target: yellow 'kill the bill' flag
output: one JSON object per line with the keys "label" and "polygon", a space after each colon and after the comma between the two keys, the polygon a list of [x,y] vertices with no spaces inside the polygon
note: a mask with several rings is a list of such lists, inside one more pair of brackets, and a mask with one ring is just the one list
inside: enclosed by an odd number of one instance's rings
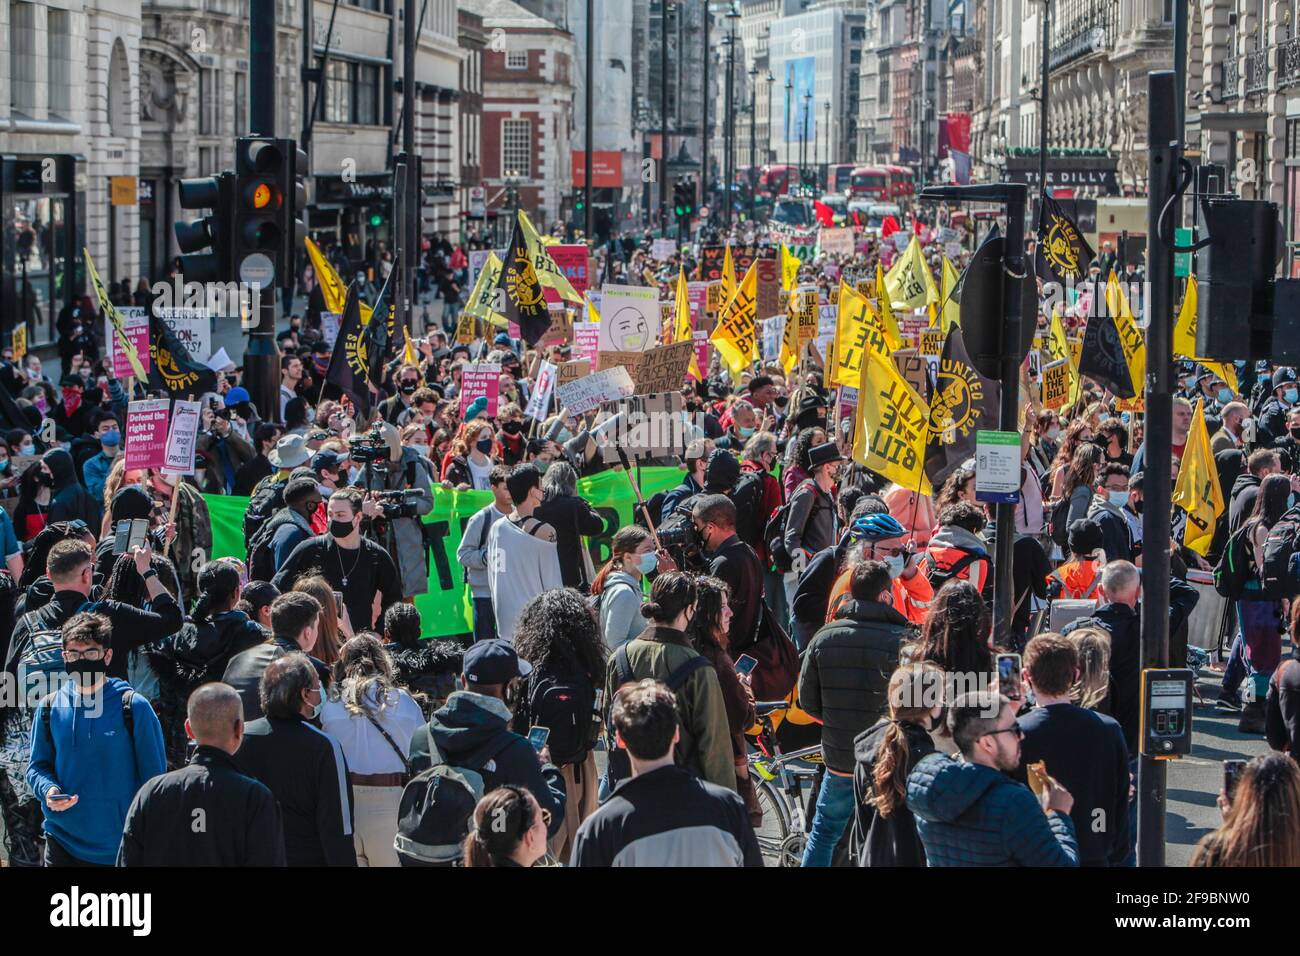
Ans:
{"label": "yellow 'kill the bill' flag", "polygon": [[893,307],[906,307],[910,310],[939,305],[940,295],[926,261],[918,239],[914,234],[907,247],[886,273],[885,281]]}
{"label": "yellow 'kill the bill' flag", "polygon": [[[679,275],[676,289],[675,302],[675,321],[673,342],[693,341],[693,328],[691,319],[688,288],[683,267],[679,265]],[[697,358],[693,350],[688,368],[688,373],[698,380],[704,378],[699,368]]]}
{"label": "yellow 'kill the bill' flag", "polygon": [[888,358],[891,352],[883,324],[868,298],[846,284],[841,280],[838,299],[835,344],[835,362],[829,365],[831,384],[857,387],[862,373],[863,357],[867,351],[875,351]]}
{"label": "yellow 'kill the bill' flag", "polygon": [[1183,544],[1202,556],[1207,554],[1214,536],[1217,519],[1226,509],[1204,418],[1204,401],[1199,401],[1194,414],[1172,499],[1173,504],[1183,509],[1187,515],[1187,523],[1184,531]]}
{"label": "yellow 'kill the bill' flag", "polygon": [[1173,350],[1176,358],[1184,358],[1200,363],[1212,373],[1221,378],[1235,395],[1241,395],[1235,369],[1231,364],[1202,359],[1196,356],[1196,340],[1198,300],[1197,280],[1194,275],[1188,277],[1183,300],[1176,322],[1173,337]]}
{"label": "yellow 'kill the bill' flag", "polygon": [[945,254],[942,259],[941,278],[941,288],[942,308],[940,318],[941,330],[945,333],[960,325],[960,305],[952,296],[960,277],[950,259]]}
{"label": "yellow 'kill the bill' flag", "polygon": [[[309,257],[328,312],[342,314],[346,303],[347,286],[341,279],[337,272],[325,257],[317,245],[308,237],[305,242]],[[372,307],[363,302],[359,302],[362,327],[368,324],[373,311]]]}
{"label": "yellow 'kill the bill' flag", "polygon": [[853,456],[855,461],[908,489],[916,489],[919,494],[929,495],[932,489],[924,470],[925,455],[929,434],[930,409],[927,404],[902,376],[893,361],[874,350],[867,350],[862,365],[858,401],[860,421],[855,433]]}
{"label": "yellow 'kill the bill' flag", "polygon": [[1067,360],[1068,364],[1070,383],[1067,404],[1074,404],[1080,398],[1081,384],[1077,363],[1064,330],[1059,311],[1054,306],[1047,344],[1047,350],[1054,361]]}
{"label": "yellow 'kill the bill' flag", "polygon": [[731,374],[733,381],[738,381],[742,372],[753,362],[757,345],[756,323],[757,315],[756,290],[757,286],[756,261],[750,267],[721,312],[711,340]]}
{"label": "yellow 'kill the bill' flag", "polygon": [[801,261],[791,253],[786,244],[782,243],[781,248],[781,263],[782,289],[787,292],[791,291],[796,284]]}
{"label": "yellow 'kill the bill' flag", "polygon": [[1134,392],[1142,396],[1145,386],[1146,355],[1144,337],[1138,328],[1123,289],[1112,271],[1105,290],[1107,309],[1114,322],[1118,334]]}

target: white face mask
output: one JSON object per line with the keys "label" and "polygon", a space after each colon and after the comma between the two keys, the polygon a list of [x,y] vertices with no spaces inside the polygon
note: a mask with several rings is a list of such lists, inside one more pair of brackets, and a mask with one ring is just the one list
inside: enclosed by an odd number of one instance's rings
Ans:
{"label": "white face mask", "polygon": [[421,457],[428,457],[430,448],[427,444],[413,444],[407,447],[409,447],[416,451]]}
{"label": "white face mask", "polygon": [[1060,435],[1060,427],[1053,426],[1047,430],[1046,435],[1047,439],[1053,442],[1057,441]]}

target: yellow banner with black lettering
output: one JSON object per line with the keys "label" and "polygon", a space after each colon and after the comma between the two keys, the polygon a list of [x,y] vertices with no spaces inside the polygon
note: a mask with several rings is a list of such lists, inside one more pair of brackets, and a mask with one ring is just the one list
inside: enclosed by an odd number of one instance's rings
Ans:
{"label": "yellow banner with black lettering", "polygon": [[930,408],[899,372],[894,362],[873,349],[868,349],[862,364],[858,401],[860,424],[855,433],[853,456],[855,461],[906,488],[916,490],[918,494],[929,495],[932,489],[924,469],[929,430]]}
{"label": "yellow banner with black lettering", "polygon": [[914,234],[903,254],[897,259],[886,274],[885,281],[893,307],[904,307],[910,310],[939,305],[940,295],[926,261],[918,239]]}
{"label": "yellow banner with black lettering", "polygon": [[1134,392],[1141,395],[1144,391],[1146,363],[1145,344],[1143,333],[1138,328],[1123,289],[1112,271],[1106,287],[1106,303],[1118,334],[1125,362],[1128,368]]}
{"label": "yellow banner with black lettering", "polygon": [[796,283],[801,262],[789,249],[783,242],[781,248],[781,263],[782,289],[788,292],[792,290]]}
{"label": "yellow banner with black lettering", "polygon": [[899,349],[904,345],[886,287],[886,279],[881,265],[878,260],[876,267],[875,297],[879,312],[880,323],[886,337],[886,341],[891,349]]}
{"label": "yellow banner with black lettering", "polygon": [[1173,349],[1175,357],[1188,359],[1200,363],[1213,374],[1221,378],[1236,396],[1240,395],[1239,384],[1234,367],[1229,363],[1217,362],[1196,357],[1196,341],[1198,302],[1198,294],[1196,276],[1189,276],[1186,286],[1183,301],[1176,321],[1173,338]]}
{"label": "yellow banner with black lettering", "polygon": [[1066,404],[1076,403],[1080,395],[1081,385],[1075,355],[1066,336],[1059,311],[1054,307],[1046,345],[1046,350],[1054,361],[1066,360],[1068,364],[1069,390]]}
{"label": "yellow banner with black lettering", "polygon": [[756,290],[756,259],[724,307],[711,339],[734,380],[738,380],[741,372],[753,362],[757,345],[756,328],[757,307]]}
{"label": "yellow banner with black lettering", "polygon": [[1071,390],[1072,378],[1069,359],[1060,359],[1043,366],[1042,395],[1042,405],[1047,409],[1057,410],[1068,404]]}
{"label": "yellow banner with black lettering", "polygon": [[960,325],[960,305],[956,292],[960,277],[954,266],[945,254],[942,259],[941,276],[941,287],[942,307],[940,317],[940,326],[942,331],[946,333],[952,328]]}
{"label": "yellow banner with black lettering", "polygon": [[830,382],[834,385],[856,387],[861,379],[863,357],[869,351],[873,351],[888,359],[891,352],[881,320],[867,297],[841,280],[838,299],[835,344],[836,360],[832,368]]}
{"label": "yellow banner with black lettering", "polygon": [[1173,504],[1183,509],[1187,515],[1187,523],[1184,531],[1183,545],[1201,555],[1206,555],[1213,539],[1218,518],[1226,509],[1204,418],[1204,401],[1197,404],[1187,439],[1172,500]]}

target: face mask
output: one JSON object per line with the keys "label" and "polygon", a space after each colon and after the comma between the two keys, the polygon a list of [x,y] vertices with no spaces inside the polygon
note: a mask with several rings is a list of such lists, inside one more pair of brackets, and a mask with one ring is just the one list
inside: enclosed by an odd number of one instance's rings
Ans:
{"label": "face mask", "polygon": [[400,390],[402,394],[409,395],[413,394],[417,389],[418,385],[416,382],[408,381],[401,382]]}
{"label": "face mask", "polygon": [[52,487],[54,480],[51,474],[38,470],[36,478],[37,484],[48,487]]}
{"label": "face mask", "polygon": [[1130,413],[1126,411],[1121,413],[1121,422],[1126,425],[1130,422],[1131,418]]}
{"label": "face mask", "polygon": [[788,398],[781,396],[774,399],[774,403],[778,409],[786,409],[788,402]]}
{"label": "face mask", "polygon": [[345,538],[353,532],[354,528],[353,522],[349,521],[330,520],[329,525],[329,532],[334,538],[341,539]]}
{"label": "face mask", "polygon": [[65,661],[65,668],[69,674],[76,678],[83,686],[92,684],[105,673],[107,664],[104,659],[92,660],[82,658],[77,660]]}
{"label": "face mask", "polygon": [[558,444],[563,444],[569,441],[572,437],[571,433],[566,429],[561,429],[555,440]]}
{"label": "face mask", "polygon": [[319,718],[325,699],[325,698],[322,686],[316,689],[320,696],[316,704],[312,705],[313,709],[309,719],[315,720]]}
{"label": "face mask", "polygon": [[1122,508],[1128,502],[1128,491],[1122,491],[1108,490],[1107,495],[1108,501],[1114,506]]}
{"label": "face mask", "polygon": [[1143,513],[1143,499],[1138,499],[1132,506],[1134,513],[1140,515]]}
{"label": "face mask", "polygon": [[1299,396],[1296,388],[1290,387],[1285,390],[1284,395],[1284,399],[1288,405],[1295,404]]}
{"label": "face mask", "polygon": [[35,454],[35,446],[31,443],[20,445],[19,452],[20,454],[26,456],[30,456]]}
{"label": "face mask", "polygon": [[0,459],[0,473],[6,472],[8,470],[9,462],[7,458],[5,459]]}
{"label": "face mask", "polygon": [[421,457],[428,457],[430,449],[427,444],[411,444],[409,447],[416,451]]}
{"label": "face mask", "polygon": [[756,428],[750,427],[738,427],[737,430],[740,437],[747,439],[754,434]]}
{"label": "face mask", "polygon": [[1234,396],[1230,388],[1224,387],[1218,390],[1218,401],[1222,404],[1226,404],[1232,401]]}
{"label": "face mask", "polygon": [[114,430],[102,434],[100,440],[102,445],[112,447],[117,447],[120,443],[120,431]]}
{"label": "face mask", "polygon": [[1290,428],[1289,432],[1292,437],[1300,441],[1300,427],[1296,427],[1294,428]]}
{"label": "face mask", "polygon": [[888,569],[891,579],[897,579],[904,571],[906,564],[906,556],[899,554],[884,557],[884,562]]}
{"label": "face mask", "polygon": [[48,412],[48,404],[43,394],[36,396],[33,400],[34,405],[43,416]]}
{"label": "face mask", "polygon": [[79,388],[69,387],[62,388],[62,403],[66,414],[70,416],[74,414],[81,405],[82,397],[82,392]]}
{"label": "face mask", "polygon": [[482,439],[477,442],[475,448],[484,455],[490,454],[494,442],[490,439]]}
{"label": "face mask", "polygon": [[1061,431],[1059,427],[1053,426],[1047,430],[1046,435],[1049,441],[1054,442],[1058,440]]}
{"label": "face mask", "polygon": [[502,431],[512,436],[519,434],[522,430],[522,423],[514,421],[507,422],[502,425]]}

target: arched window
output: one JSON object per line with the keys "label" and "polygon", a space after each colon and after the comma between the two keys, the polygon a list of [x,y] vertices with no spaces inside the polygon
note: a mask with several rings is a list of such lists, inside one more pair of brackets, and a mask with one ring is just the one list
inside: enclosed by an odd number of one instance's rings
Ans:
{"label": "arched window", "polygon": [[129,135],[130,113],[130,72],[124,42],[119,38],[114,43],[110,56],[108,76],[107,120],[111,134],[115,136],[125,136]]}

